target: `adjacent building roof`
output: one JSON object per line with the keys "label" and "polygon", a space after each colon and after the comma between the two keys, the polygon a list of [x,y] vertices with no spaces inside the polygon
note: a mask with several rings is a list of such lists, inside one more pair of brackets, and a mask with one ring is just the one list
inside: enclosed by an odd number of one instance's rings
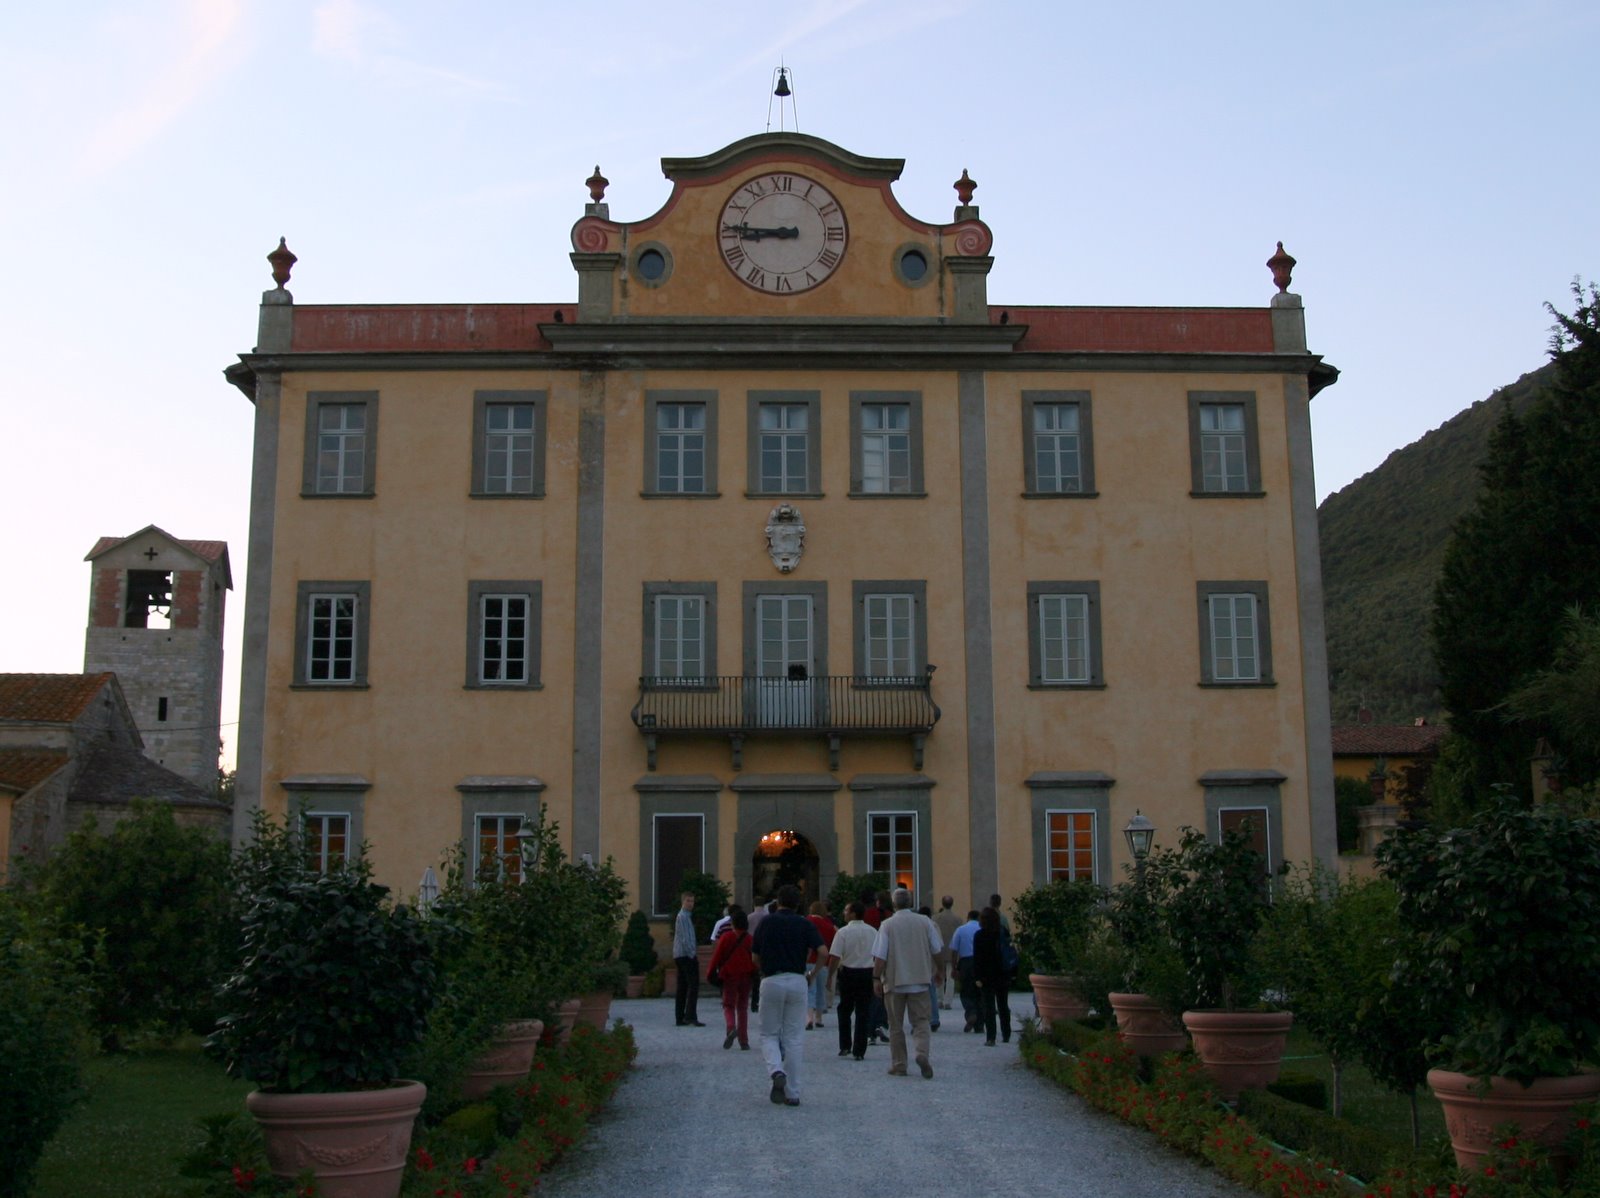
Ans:
{"label": "adjacent building roof", "polygon": [[0,790],[25,795],[68,763],[71,756],[63,749],[18,748],[14,749],[0,749]]}
{"label": "adjacent building roof", "polygon": [[1332,750],[1334,756],[1417,756],[1435,752],[1446,733],[1445,726],[1420,723],[1399,725],[1367,723],[1333,725],[1332,732]]}
{"label": "adjacent building roof", "polygon": [[227,553],[227,541],[215,540],[190,540],[173,537],[157,526],[149,525],[130,536],[122,537],[100,537],[84,559],[92,560],[103,553],[147,532],[155,532],[169,540],[188,549],[205,560],[214,564]]}
{"label": "adjacent building roof", "polygon": [[125,805],[133,799],[146,798],[187,807],[211,807],[229,811],[230,805],[191,781],[156,763],[135,748],[105,744],[95,744],[87,749],[80,759],[80,768],[68,799],[74,803]]}
{"label": "adjacent building roof", "polygon": [[114,673],[104,672],[77,674],[0,674],[0,722],[66,724],[77,719],[100,691],[114,679]]}

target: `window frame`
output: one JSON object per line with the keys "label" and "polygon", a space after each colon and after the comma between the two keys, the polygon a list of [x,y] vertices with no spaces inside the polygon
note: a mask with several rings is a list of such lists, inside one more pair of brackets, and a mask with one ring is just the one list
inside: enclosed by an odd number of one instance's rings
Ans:
{"label": "window frame", "polygon": [[[922,394],[918,391],[851,391],[850,396],[850,498],[889,499],[925,498],[922,405]],[[906,490],[868,491],[864,489],[864,444],[863,411],[867,406],[901,406],[907,408],[908,460],[908,481]]]}
{"label": "window frame", "polygon": [[[360,499],[374,497],[379,410],[379,393],[375,391],[311,391],[307,395],[301,498],[318,499]],[[337,406],[364,407],[364,420],[361,486],[359,490],[322,490],[320,486],[319,461],[320,419],[323,409]]]}
{"label": "window frame", "polygon": [[902,774],[858,774],[847,784],[852,796],[851,813],[854,830],[853,869],[857,874],[869,872],[871,816],[876,814],[907,813],[916,815],[916,875],[921,888],[917,893],[919,904],[925,896],[935,892],[935,870],[932,841],[933,818],[931,792],[935,784],[934,780],[921,773]]}
{"label": "window frame", "polygon": [[641,678],[662,678],[657,672],[659,648],[658,644],[659,602],[662,598],[699,598],[702,604],[702,618],[701,625],[703,674],[673,684],[657,683],[656,688],[668,689],[714,690],[717,686],[717,584],[713,582],[646,582],[643,587]]}
{"label": "window frame", "polygon": [[[1100,814],[1092,807],[1055,807],[1047,807],[1044,813],[1044,879],[1046,883],[1062,878],[1071,881],[1085,877],[1092,882],[1100,877],[1099,851],[1099,828]],[[1089,820],[1089,869],[1087,875],[1079,874],[1070,864],[1067,873],[1057,872],[1053,865],[1054,850],[1051,840],[1054,832],[1050,822],[1054,816],[1087,816]],[[1080,851],[1070,846],[1067,851],[1070,858]]]}
{"label": "window frame", "polygon": [[[822,419],[821,396],[819,391],[799,390],[753,390],[747,393],[747,476],[745,493],[747,497],[800,498],[819,498],[823,496],[821,471]],[[775,490],[763,486],[761,442],[764,430],[760,427],[761,409],[771,406],[802,406],[806,412],[806,470],[805,487],[795,490]]]}
{"label": "window frame", "polygon": [[1048,815],[1053,812],[1089,813],[1093,815],[1093,880],[1103,886],[1112,883],[1112,828],[1110,794],[1116,779],[1100,771],[1081,770],[1077,771],[1037,771],[1023,782],[1030,792],[1033,882],[1038,885],[1046,884],[1049,877],[1050,860]]}
{"label": "window frame", "polygon": [[[536,690],[542,688],[542,584],[535,580],[470,580],[468,586],[465,689],[496,691]],[[519,681],[489,681],[482,677],[482,658],[484,623],[483,600],[497,596],[525,598],[528,604],[525,653],[526,679]]]}
{"label": "window frame", "polygon": [[[1030,581],[1027,585],[1027,603],[1029,662],[1029,690],[1089,690],[1105,688],[1101,626],[1100,583],[1095,580],[1063,581]],[[1044,653],[1042,621],[1044,598],[1050,596],[1083,596],[1086,602],[1086,659],[1089,676],[1083,680],[1048,681],[1044,676]]]}
{"label": "window frame", "polygon": [[[857,580],[852,583],[853,654],[852,665],[855,686],[859,689],[900,687],[921,683],[925,677],[928,662],[926,580]],[[877,596],[909,598],[911,605],[911,628],[910,632],[911,672],[906,675],[873,675],[868,668],[869,623],[867,605],[869,599]]]}
{"label": "window frame", "polygon": [[[872,807],[865,813],[867,873],[877,872],[875,862],[875,843],[877,835],[873,822],[882,818],[892,821],[907,819],[911,824],[911,843],[910,854],[913,885],[908,888],[914,896],[921,896],[923,892],[921,884],[921,821],[917,810],[910,808],[894,808]],[[893,886],[900,884],[896,870],[889,868]],[[891,823],[890,841],[898,834]],[[890,851],[891,865],[895,854],[892,845]]]}
{"label": "window frame", "polygon": [[1215,843],[1220,843],[1222,813],[1230,811],[1263,811],[1266,816],[1266,832],[1268,879],[1274,878],[1277,865],[1286,860],[1283,839],[1282,785],[1287,779],[1286,775],[1274,769],[1218,769],[1205,772],[1199,779],[1204,793],[1206,835]]}
{"label": "window frame", "polygon": [[[718,454],[718,424],[717,391],[705,389],[674,389],[670,390],[648,390],[645,394],[645,427],[643,496],[649,498],[682,499],[718,498],[717,458]],[[660,437],[663,431],[659,423],[661,407],[671,405],[701,406],[705,412],[703,484],[702,489],[694,491],[661,489],[659,475]]]}
{"label": "window frame", "polygon": [[700,863],[695,868],[702,872],[706,872],[707,854],[706,833],[708,822],[707,814],[699,811],[670,810],[666,811],[651,811],[649,815],[651,830],[650,849],[652,917],[668,918],[673,916],[680,906],[675,897],[680,889],[679,884],[674,884],[665,909],[657,909],[658,901],[663,897],[661,891],[661,843],[659,835],[660,822],[664,819],[690,819],[700,821]]}
{"label": "window frame", "polygon": [[[341,820],[344,824],[344,845],[342,863],[347,865],[351,860],[352,831],[353,819],[349,812],[308,806],[298,812],[298,830],[302,851],[306,856],[306,867],[310,870],[309,853],[309,831],[306,825],[308,820]],[[318,876],[325,876],[331,872],[327,831],[325,826],[319,844],[317,865],[314,871]]]}
{"label": "window frame", "polygon": [[[297,586],[295,633],[291,686],[296,689],[339,690],[360,690],[369,687],[368,672],[371,606],[370,602],[371,584],[367,580],[330,581],[300,581]],[[312,679],[310,668],[310,636],[313,605],[316,598],[352,595],[356,600],[352,676],[348,681]]]}
{"label": "window frame", "polygon": [[480,859],[477,838],[478,821],[480,817],[519,817],[524,825],[537,824],[542,817],[542,794],[545,789],[545,781],[534,775],[482,775],[465,777],[454,787],[460,795],[460,845],[471,864],[471,878],[476,878]]}
{"label": "window frame", "polygon": [[[1022,430],[1023,436],[1024,498],[1073,499],[1094,498],[1098,496],[1095,482],[1093,440],[1092,395],[1089,390],[1024,390],[1022,394]],[[1034,428],[1036,408],[1053,406],[1073,406],[1078,410],[1078,459],[1080,490],[1042,489],[1038,481],[1037,458],[1038,430]]]}
{"label": "window frame", "polygon": [[[1190,436],[1191,480],[1191,496],[1197,498],[1259,498],[1264,496],[1261,473],[1257,397],[1254,391],[1190,391],[1188,395],[1188,413]],[[1219,406],[1241,406],[1244,411],[1245,488],[1235,490],[1207,489],[1204,476],[1204,435],[1201,430],[1202,408]]]}
{"label": "window frame", "polygon": [[[528,818],[525,813],[512,810],[477,811],[471,816],[472,832],[470,848],[471,860],[470,880],[476,881],[481,878],[483,866],[483,822],[490,819],[499,821],[502,829],[506,820],[517,820],[519,833]],[[509,854],[499,853],[500,869],[494,880],[503,882],[508,880],[519,885],[523,878],[521,855],[518,851],[515,869],[508,870],[506,864]],[[496,838],[503,844],[507,838],[502,834]],[[516,833],[512,833],[511,838],[515,839]]]}
{"label": "window frame", "polygon": [[[758,600],[764,596],[806,595],[812,599],[811,656],[818,668],[808,673],[811,678],[824,677],[829,675],[828,611],[828,583],[788,581],[754,582],[747,581],[742,584],[742,672],[745,677],[757,677],[759,670],[760,648],[760,630],[757,616]],[[818,686],[818,696],[825,696],[825,687]]]}
{"label": "window frame", "polygon": [[[1273,675],[1269,594],[1268,582],[1259,580],[1201,581],[1196,584],[1197,603],[1199,623],[1200,685],[1204,687],[1225,688],[1271,687],[1276,685]],[[1254,600],[1253,607],[1257,662],[1257,676],[1253,678],[1220,678],[1217,673],[1212,635],[1212,600],[1218,598],[1248,596]]]}
{"label": "window frame", "polygon": [[[472,498],[500,500],[537,499],[545,496],[545,454],[547,439],[548,392],[544,390],[490,390],[474,390],[473,403],[471,485],[469,493]],[[490,407],[530,406],[533,411],[531,458],[529,486],[524,490],[490,490],[488,476],[488,420]]]}

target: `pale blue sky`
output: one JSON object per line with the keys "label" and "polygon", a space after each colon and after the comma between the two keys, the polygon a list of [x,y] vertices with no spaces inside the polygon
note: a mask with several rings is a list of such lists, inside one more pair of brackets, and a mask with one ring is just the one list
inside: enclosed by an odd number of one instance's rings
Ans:
{"label": "pale blue sky", "polygon": [[301,259],[291,286],[300,302],[573,301],[568,235],[598,161],[616,219],[642,219],[667,198],[660,157],[701,155],[765,128],[770,74],[781,56],[794,71],[800,129],[865,155],[906,159],[897,198],[917,218],[950,220],[953,179],[968,168],[995,239],[994,303],[1263,305],[1273,292],[1264,263],[1279,238],[1297,259],[1311,345],[1344,373],[1314,404],[1319,496],[1343,486],[1466,405],[1545,361],[1548,299],[1565,306],[1571,277],[1600,275],[1600,170],[1590,128],[1600,7],[1588,2],[1043,4],[910,0],[721,4],[422,3],[361,0],[68,0],[0,8],[0,198],[6,278],[0,305],[7,584],[0,593],[0,671],[80,670],[91,544],[156,522],[179,537],[228,539],[240,588],[231,596],[224,722],[235,718],[251,437],[251,408],[220,371],[252,342],[267,253],[282,234]]}

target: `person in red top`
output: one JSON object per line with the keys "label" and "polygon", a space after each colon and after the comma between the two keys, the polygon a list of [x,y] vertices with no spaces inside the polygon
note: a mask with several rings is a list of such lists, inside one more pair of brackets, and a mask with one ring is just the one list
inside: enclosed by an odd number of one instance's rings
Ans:
{"label": "person in red top", "polygon": [[808,917],[822,938],[822,948],[812,950],[807,961],[807,977],[809,992],[809,1005],[806,1030],[823,1027],[823,1016],[827,1008],[827,993],[829,972],[827,966],[827,946],[831,944],[837,929],[829,917],[826,903],[819,900],[812,903]]}
{"label": "person in red top", "polygon": [[858,897],[864,909],[863,921],[875,929],[879,926],[884,915],[878,908],[877,894],[872,888],[862,889]]}
{"label": "person in red top", "polygon": [[737,1037],[741,1050],[749,1050],[748,1019],[751,982],[756,970],[753,959],[748,917],[742,909],[735,907],[732,913],[732,921],[717,942],[708,966],[708,973],[714,981],[720,981],[722,1005],[727,1028],[723,1048],[729,1050]]}

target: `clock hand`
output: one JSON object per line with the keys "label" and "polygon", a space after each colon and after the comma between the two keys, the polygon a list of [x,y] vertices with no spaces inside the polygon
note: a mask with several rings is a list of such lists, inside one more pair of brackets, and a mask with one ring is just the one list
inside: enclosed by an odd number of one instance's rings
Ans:
{"label": "clock hand", "polygon": [[722,230],[736,234],[742,240],[752,240],[759,241],[765,238],[792,239],[799,237],[798,227],[759,227],[741,223],[737,225],[724,225]]}

